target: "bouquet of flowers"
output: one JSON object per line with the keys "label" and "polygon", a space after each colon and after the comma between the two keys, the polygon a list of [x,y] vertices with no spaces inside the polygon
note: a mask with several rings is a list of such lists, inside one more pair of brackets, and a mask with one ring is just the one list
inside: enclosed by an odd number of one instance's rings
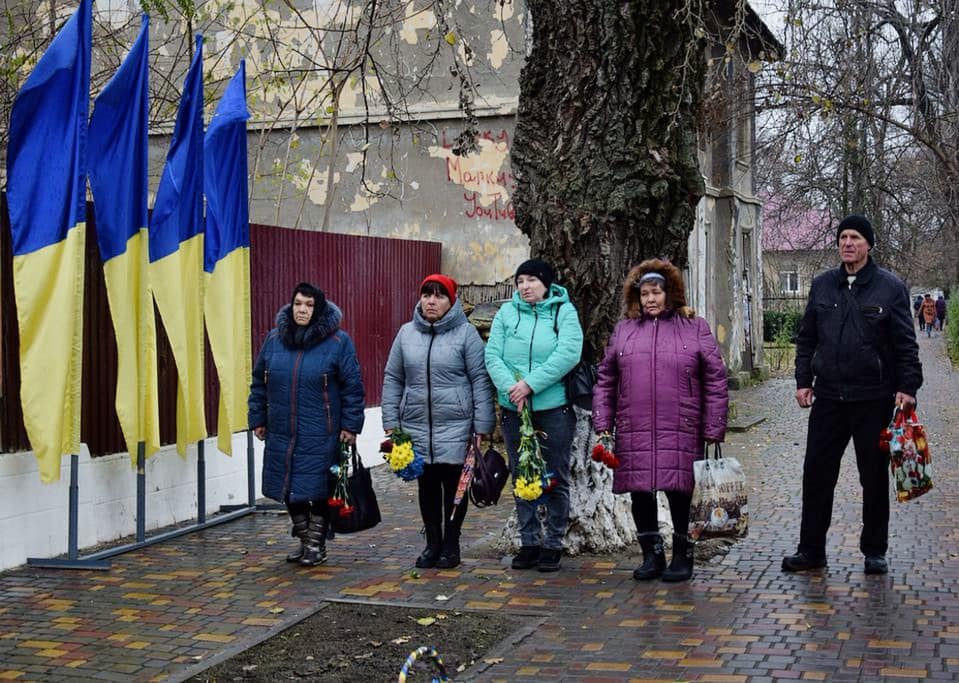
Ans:
{"label": "bouquet of flowers", "polygon": [[556,479],[552,473],[547,472],[538,436],[533,425],[529,403],[526,403],[520,413],[521,421],[517,471],[514,475],[514,492],[519,498],[529,501],[535,501],[556,486]]}
{"label": "bouquet of flowers", "polygon": [[609,431],[605,431],[599,434],[598,441],[592,450],[591,455],[592,460],[601,463],[614,470],[619,467],[620,461],[614,452],[614,440]]}
{"label": "bouquet of flowers", "polygon": [[332,512],[336,511],[341,517],[348,517],[353,511],[349,487],[350,449],[349,445],[341,442],[338,462],[332,463],[330,470],[333,480],[332,492],[327,501]]}
{"label": "bouquet of flowers", "polygon": [[423,472],[425,462],[420,454],[414,449],[412,438],[406,433],[396,428],[385,441],[380,444],[380,451],[393,472],[404,481],[412,481],[418,478]]}

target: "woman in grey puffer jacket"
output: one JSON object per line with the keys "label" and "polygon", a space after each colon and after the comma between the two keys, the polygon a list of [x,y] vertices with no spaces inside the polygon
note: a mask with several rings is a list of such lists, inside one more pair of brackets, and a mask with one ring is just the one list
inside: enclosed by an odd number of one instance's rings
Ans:
{"label": "woman in grey puffer jacket", "polygon": [[420,286],[420,300],[414,310],[412,320],[401,327],[394,340],[385,371],[382,401],[383,428],[387,434],[398,428],[411,435],[416,451],[426,460],[424,470],[418,481],[419,504],[428,544],[416,561],[417,568],[452,568],[460,563],[459,537],[468,504],[465,496],[453,514],[453,502],[470,438],[491,433],[495,423],[492,386],[485,368],[484,345],[477,331],[468,321],[456,296],[456,282],[447,276],[435,274],[427,277]]}

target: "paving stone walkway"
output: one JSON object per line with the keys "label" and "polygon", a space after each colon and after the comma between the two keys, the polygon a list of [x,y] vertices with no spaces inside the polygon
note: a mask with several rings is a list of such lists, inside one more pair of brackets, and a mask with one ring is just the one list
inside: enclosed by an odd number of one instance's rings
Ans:
{"label": "paving stone walkway", "polygon": [[795,405],[791,380],[774,380],[736,394],[742,412],[762,413],[767,419],[749,432],[729,435],[726,453],[742,459],[750,480],[751,534],[725,556],[699,568],[689,584],[638,584],[630,577],[639,553],[566,558],[561,573],[514,572],[484,547],[510,511],[507,507],[470,512],[463,537],[468,547],[463,565],[455,570],[422,570],[416,579],[408,573],[420,546],[414,486],[403,484],[379,467],[374,472],[385,522],[371,532],[331,541],[329,564],[308,571],[282,561],[290,546],[286,517],[273,513],[258,513],[215,528],[115,558],[110,572],[22,569],[0,573],[0,680],[47,681],[176,681],[248,647],[313,613],[324,600],[343,599],[455,609],[512,611],[540,615],[539,625],[508,637],[488,658],[456,680],[507,681],[581,680],[588,681],[694,680],[703,681],[958,679],[959,668],[959,511],[955,502],[959,432],[959,376],[948,369],[941,338],[919,339],[927,382],[920,394],[920,413],[928,426],[936,469],[936,490],[922,499],[893,507],[889,576],[864,576],[858,546],[861,497],[852,452],[845,457],[830,536],[828,571],[797,575],[780,573],[780,558],[794,549],[799,529],[801,473],[806,414]]}

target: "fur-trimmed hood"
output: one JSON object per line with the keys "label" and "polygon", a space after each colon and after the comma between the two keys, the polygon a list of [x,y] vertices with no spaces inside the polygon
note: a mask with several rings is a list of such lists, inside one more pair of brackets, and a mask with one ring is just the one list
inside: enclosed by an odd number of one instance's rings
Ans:
{"label": "fur-trimmed hood", "polygon": [[660,273],[665,279],[666,305],[667,311],[690,319],[695,317],[695,311],[687,305],[684,285],[681,273],[674,265],[659,259],[647,259],[631,269],[626,277],[623,287],[623,299],[626,318],[644,318],[640,296],[640,289],[637,284],[643,275],[652,272]]}
{"label": "fur-trimmed hood", "polygon": [[276,325],[280,339],[287,348],[299,348],[308,349],[314,347],[339,329],[342,318],[342,312],[332,301],[327,301],[322,313],[318,315],[315,313],[309,324],[304,327],[297,326],[292,317],[292,304],[287,304],[281,308],[276,317]]}

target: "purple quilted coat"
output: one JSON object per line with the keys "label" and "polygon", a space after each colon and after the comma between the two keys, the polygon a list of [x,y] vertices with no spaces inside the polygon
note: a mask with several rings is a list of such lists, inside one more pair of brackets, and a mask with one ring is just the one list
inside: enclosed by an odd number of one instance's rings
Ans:
{"label": "purple quilted coat", "polygon": [[613,493],[662,490],[691,493],[694,486],[692,462],[702,456],[704,439],[722,441],[725,435],[728,401],[726,369],[715,340],[703,318],[686,318],[668,311],[657,318],[642,317],[624,320],[617,324],[598,369],[598,378],[593,395],[593,426],[596,433],[616,428],[616,453],[622,464],[614,472]]}

